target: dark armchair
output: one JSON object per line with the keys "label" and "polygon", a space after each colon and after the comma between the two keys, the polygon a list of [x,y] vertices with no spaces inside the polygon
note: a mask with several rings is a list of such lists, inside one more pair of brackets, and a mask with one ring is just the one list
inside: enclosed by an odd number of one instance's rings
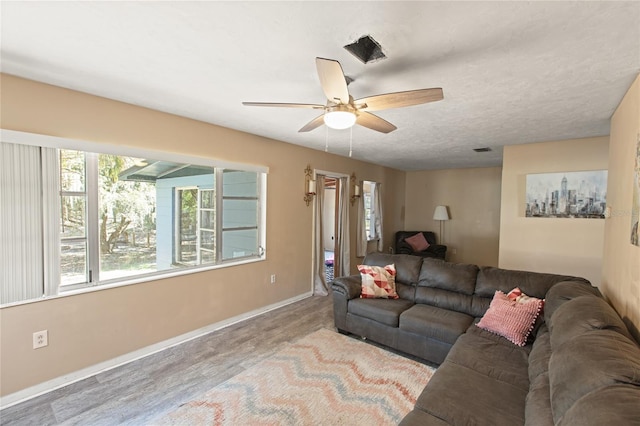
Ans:
{"label": "dark armchair", "polygon": [[[398,231],[395,238],[395,253],[400,254],[407,254],[425,257],[430,257],[442,259],[444,260],[446,255],[447,247],[448,246],[436,244],[436,238],[434,233],[429,231]],[[420,232],[424,235],[424,236],[429,245],[424,251],[414,251],[410,244],[405,241],[406,238],[413,236]]]}

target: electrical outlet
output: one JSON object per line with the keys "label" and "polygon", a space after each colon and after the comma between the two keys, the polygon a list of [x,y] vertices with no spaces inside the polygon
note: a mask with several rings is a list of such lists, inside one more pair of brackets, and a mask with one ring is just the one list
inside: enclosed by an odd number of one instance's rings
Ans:
{"label": "electrical outlet", "polygon": [[43,331],[34,332],[33,335],[33,349],[36,349],[44,347],[48,345],[48,331],[46,330],[41,330]]}
{"label": "electrical outlet", "polygon": [[452,255],[453,254],[457,254],[457,249],[453,248],[451,250]]}
{"label": "electrical outlet", "polygon": [[276,282],[276,274],[272,274],[270,277],[270,282],[271,284],[275,284]]}

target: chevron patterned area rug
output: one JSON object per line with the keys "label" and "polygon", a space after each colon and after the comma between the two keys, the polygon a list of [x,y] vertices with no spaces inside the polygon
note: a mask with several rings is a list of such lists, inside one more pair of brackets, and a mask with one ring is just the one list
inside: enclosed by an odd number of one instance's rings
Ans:
{"label": "chevron patterned area rug", "polygon": [[323,328],[303,338],[197,398],[184,404],[161,419],[158,424],[167,425],[391,425],[396,425],[413,407],[418,396],[434,372],[433,368]]}

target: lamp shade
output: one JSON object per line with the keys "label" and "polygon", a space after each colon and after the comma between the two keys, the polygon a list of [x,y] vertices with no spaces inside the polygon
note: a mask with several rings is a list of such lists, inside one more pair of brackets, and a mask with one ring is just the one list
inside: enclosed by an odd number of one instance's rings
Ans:
{"label": "lamp shade", "polygon": [[433,219],[436,220],[445,221],[450,219],[447,208],[447,206],[441,205],[440,205],[435,208]]}

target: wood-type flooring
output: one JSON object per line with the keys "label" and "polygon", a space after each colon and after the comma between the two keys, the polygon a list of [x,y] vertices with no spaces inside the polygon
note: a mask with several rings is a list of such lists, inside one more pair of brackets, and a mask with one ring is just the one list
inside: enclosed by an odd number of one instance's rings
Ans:
{"label": "wood-type flooring", "polygon": [[294,341],[321,328],[333,329],[332,296],[326,297],[311,297],[233,325],[116,368],[104,372],[0,411],[0,425],[150,425],[156,419],[219,384],[238,374],[279,350],[285,343]]}

